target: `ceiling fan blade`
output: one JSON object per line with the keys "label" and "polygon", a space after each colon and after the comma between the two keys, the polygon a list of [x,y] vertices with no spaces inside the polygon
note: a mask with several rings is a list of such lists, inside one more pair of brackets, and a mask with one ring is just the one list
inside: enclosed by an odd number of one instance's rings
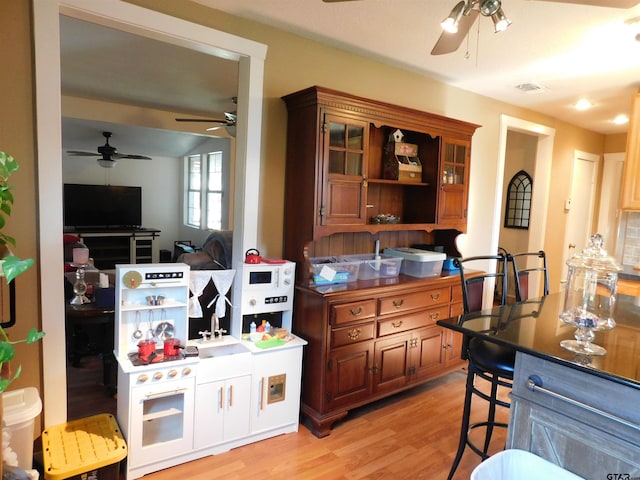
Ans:
{"label": "ceiling fan blade", "polygon": [[463,15],[460,19],[458,26],[458,31],[455,33],[450,33],[443,31],[431,52],[432,55],[439,55],[451,53],[456,51],[468,33],[475,21],[479,13],[477,10],[471,10],[468,15]]}
{"label": "ceiling fan blade", "polygon": [[176,121],[181,122],[197,122],[216,123],[227,123],[227,120],[217,119],[194,118],[193,118],[175,118]]}
{"label": "ceiling fan blade", "polygon": [[129,159],[136,159],[147,160],[151,160],[152,158],[147,156],[130,154],[115,154],[111,156],[113,157],[111,158],[122,159],[122,158]]}
{"label": "ceiling fan blade", "polygon": [[543,1],[561,3],[568,3],[572,4],[585,5],[605,7],[614,8],[629,9],[640,3],[638,0],[536,0],[539,1]]}
{"label": "ceiling fan blade", "polygon": [[68,150],[70,151],[67,151],[68,154],[74,156],[101,156],[101,154],[82,151]]}

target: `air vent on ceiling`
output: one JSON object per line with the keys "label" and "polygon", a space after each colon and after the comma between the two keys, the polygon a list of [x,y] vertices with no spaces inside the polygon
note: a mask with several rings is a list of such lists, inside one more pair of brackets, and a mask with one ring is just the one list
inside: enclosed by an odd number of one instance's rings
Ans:
{"label": "air vent on ceiling", "polygon": [[525,83],[517,85],[516,86],[515,88],[525,93],[532,94],[540,93],[545,92],[546,88],[539,84],[530,82],[531,83]]}

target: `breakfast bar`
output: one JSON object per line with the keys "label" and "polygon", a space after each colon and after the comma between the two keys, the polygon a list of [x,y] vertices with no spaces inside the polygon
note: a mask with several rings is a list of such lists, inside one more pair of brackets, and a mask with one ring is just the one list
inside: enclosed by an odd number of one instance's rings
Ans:
{"label": "breakfast bar", "polygon": [[529,451],[587,479],[635,478],[640,475],[640,341],[640,310],[635,297],[619,294],[614,315],[617,326],[610,330],[597,332],[593,343],[604,347],[608,353],[602,356],[578,355],[561,347],[560,341],[574,338],[575,327],[561,321],[559,316],[563,309],[563,294],[557,293],[541,298],[507,305],[439,321],[437,325],[474,337],[479,337],[516,350],[516,358],[507,443],[507,448],[516,448]]}

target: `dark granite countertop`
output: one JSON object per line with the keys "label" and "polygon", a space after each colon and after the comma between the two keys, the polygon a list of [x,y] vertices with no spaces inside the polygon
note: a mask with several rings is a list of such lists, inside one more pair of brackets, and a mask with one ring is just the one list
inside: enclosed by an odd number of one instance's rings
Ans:
{"label": "dark granite countertop", "polygon": [[564,298],[563,294],[555,293],[539,299],[498,307],[480,312],[438,321],[438,325],[473,336],[477,336],[531,355],[605,378],[640,390],[640,307],[634,303],[635,298],[624,295],[618,295],[614,317],[617,325],[614,329],[596,333],[594,343],[607,349],[607,354],[603,356],[590,356],[578,355],[561,347],[560,342],[565,339],[573,339],[575,327],[561,322],[558,315],[562,312]]}

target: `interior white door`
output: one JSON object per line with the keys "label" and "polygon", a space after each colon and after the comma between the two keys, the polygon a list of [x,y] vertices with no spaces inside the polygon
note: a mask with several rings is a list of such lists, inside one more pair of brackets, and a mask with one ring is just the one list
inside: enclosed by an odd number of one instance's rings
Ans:
{"label": "interior white door", "polygon": [[592,231],[593,225],[593,215],[595,203],[599,156],[583,152],[575,151],[574,156],[571,190],[571,197],[566,200],[565,207],[567,211],[567,227],[566,231],[561,280],[561,288],[563,288],[567,275],[567,260],[573,255],[581,251],[588,245],[589,236],[597,232]]}

